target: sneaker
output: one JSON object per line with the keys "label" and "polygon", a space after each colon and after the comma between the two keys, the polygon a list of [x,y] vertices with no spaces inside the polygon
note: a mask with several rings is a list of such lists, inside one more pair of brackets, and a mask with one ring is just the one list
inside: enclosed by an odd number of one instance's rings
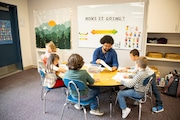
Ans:
{"label": "sneaker", "polygon": [[90,110],[90,114],[96,115],[100,115],[100,116],[104,114],[105,113],[98,111],[100,110]]}
{"label": "sneaker", "polygon": [[124,119],[128,116],[131,111],[131,109],[127,107],[126,109],[122,110],[122,118]]}
{"label": "sneaker", "polygon": [[158,107],[153,107],[152,110],[153,112],[158,113],[164,111],[163,107],[161,106],[156,106]]}
{"label": "sneaker", "polygon": [[132,104],[136,106],[140,104],[138,103],[140,102],[136,101]]}
{"label": "sneaker", "polygon": [[81,110],[82,108],[83,107],[77,104],[74,105],[74,106],[77,110]]}

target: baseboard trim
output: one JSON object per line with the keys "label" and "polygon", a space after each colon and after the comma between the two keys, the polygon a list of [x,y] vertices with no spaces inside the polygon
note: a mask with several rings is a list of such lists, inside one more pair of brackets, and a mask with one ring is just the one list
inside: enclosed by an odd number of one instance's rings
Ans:
{"label": "baseboard trim", "polygon": [[[16,71],[3,75],[0,76],[0,79],[6,77],[17,73],[23,71],[21,70],[16,70]],[[31,66],[27,66],[22,69],[27,70],[33,68],[37,68],[37,66],[35,65],[29,65]]]}
{"label": "baseboard trim", "polygon": [[37,68],[37,66],[35,65],[32,65],[24,67],[24,70],[27,70],[33,68]]}
{"label": "baseboard trim", "polygon": [[0,76],[0,79],[6,77],[7,77],[11,75],[15,74],[22,71],[23,70],[18,70],[14,72],[13,72]]}

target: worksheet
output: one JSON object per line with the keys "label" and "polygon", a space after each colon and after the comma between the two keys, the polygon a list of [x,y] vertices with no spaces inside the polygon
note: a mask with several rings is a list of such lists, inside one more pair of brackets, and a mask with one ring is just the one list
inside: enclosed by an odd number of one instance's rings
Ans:
{"label": "worksheet", "polygon": [[124,78],[125,75],[129,75],[129,73],[125,73],[119,72],[114,76],[111,78],[118,82],[124,81],[128,82],[132,80],[132,78]]}
{"label": "worksheet", "polygon": [[99,62],[106,68],[110,71],[112,71],[112,68],[108,65],[102,60]]}

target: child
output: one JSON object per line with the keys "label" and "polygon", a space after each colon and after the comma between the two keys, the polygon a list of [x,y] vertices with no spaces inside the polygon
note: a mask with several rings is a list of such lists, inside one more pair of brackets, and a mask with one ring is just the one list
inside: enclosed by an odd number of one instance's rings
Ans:
{"label": "child", "polygon": [[[152,111],[156,113],[158,113],[164,111],[162,99],[161,101],[161,97],[159,91],[157,87],[156,81],[156,77],[155,73],[152,69],[147,66],[146,69],[148,71],[148,75],[150,76],[154,76],[153,77],[152,87],[153,93],[156,99],[156,106],[152,108]],[[134,49],[130,51],[130,57],[132,61],[136,61],[139,57],[139,51],[136,49]],[[136,71],[136,67],[132,68],[134,67],[131,67],[131,71]]]}
{"label": "child", "polygon": [[[91,85],[92,84],[96,81],[88,74],[86,70],[80,70],[84,64],[83,58],[79,55],[77,54],[73,54],[69,57],[67,65],[69,69],[66,73],[65,72],[64,78],[70,79],[74,79],[79,80],[84,82],[86,86],[85,85],[85,89],[84,91],[80,91],[81,97],[81,101],[86,101],[93,98],[97,96],[99,92],[99,88],[97,87],[91,87],[91,88],[87,86],[87,84]],[[97,99],[93,99],[95,100],[91,103],[90,107],[91,111],[90,109],[90,114],[97,115],[101,115],[105,114],[101,112],[98,110],[98,104]],[[77,96],[78,96],[76,92],[75,91],[71,91],[71,93],[70,93],[74,99],[78,99]],[[79,106],[77,107],[75,103],[75,107],[77,110]]]}
{"label": "child", "polygon": [[122,110],[122,117],[123,119],[127,117],[129,114],[131,110],[131,109],[126,106],[125,97],[131,97],[142,98],[144,95],[145,90],[145,86],[143,86],[143,81],[148,77],[148,73],[145,68],[146,68],[147,64],[147,60],[146,57],[139,57],[136,62],[136,67],[138,71],[137,72],[131,81],[127,82],[124,80],[121,81],[122,84],[127,87],[131,89],[128,89],[122,90],[118,92],[118,99],[119,105]]}
{"label": "child", "polygon": [[49,72],[54,74],[54,76],[57,76],[55,78],[50,81],[46,80],[46,76],[45,79],[44,86],[54,86],[51,88],[55,88],[65,86],[63,80],[58,76],[59,72],[63,72],[63,74],[66,70],[64,68],[58,67],[59,59],[60,59],[58,55],[53,53],[54,54],[50,54],[47,60],[46,71],[48,75]]}
{"label": "child", "polygon": [[43,54],[42,53],[41,58],[44,63],[45,66],[47,61],[47,60],[50,54],[52,53],[56,53],[56,48],[55,44],[51,41],[48,43],[46,43],[46,50],[45,54]]}

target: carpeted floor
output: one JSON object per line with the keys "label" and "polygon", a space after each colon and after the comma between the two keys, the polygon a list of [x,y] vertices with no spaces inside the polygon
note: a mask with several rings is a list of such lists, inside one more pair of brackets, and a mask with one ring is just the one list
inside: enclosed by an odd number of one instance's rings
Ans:
{"label": "carpeted floor", "polygon": [[[0,79],[0,120],[55,120],[59,120],[60,115],[62,107],[65,101],[65,96],[62,89],[56,89],[47,94],[47,112],[45,115],[43,112],[43,103],[40,97],[40,93],[41,89],[40,84],[40,78],[39,74],[36,69],[29,69],[4,78]],[[161,94],[162,99],[164,104],[165,111],[160,113],[154,114],[151,113],[150,102],[148,101],[142,105],[142,120],[180,120],[180,98],[176,98],[168,96]],[[87,116],[89,120],[121,120],[121,111],[118,105],[114,107],[114,111],[111,118],[109,116],[109,100],[110,88],[101,88],[100,101],[101,111],[105,112],[104,116],[94,116],[89,113],[89,108],[87,108]],[[66,108],[64,113],[63,120],[84,120],[83,110],[77,110],[71,105],[70,108]],[[134,101],[127,99],[127,103],[128,107],[132,108],[130,115],[125,119],[129,120],[138,120],[138,106],[134,106],[132,105]],[[113,102],[116,97],[114,93],[113,98]]]}

